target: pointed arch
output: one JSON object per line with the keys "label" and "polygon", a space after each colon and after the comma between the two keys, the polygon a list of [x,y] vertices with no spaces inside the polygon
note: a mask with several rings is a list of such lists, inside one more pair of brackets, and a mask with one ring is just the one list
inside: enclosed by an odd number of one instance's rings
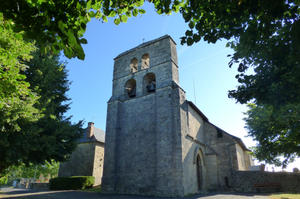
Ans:
{"label": "pointed arch", "polygon": [[205,179],[205,171],[204,156],[201,147],[196,147],[194,154],[194,159],[193,163],[196,164],[196,173],[198,189],[199,190],[203,189],[203,187]]}

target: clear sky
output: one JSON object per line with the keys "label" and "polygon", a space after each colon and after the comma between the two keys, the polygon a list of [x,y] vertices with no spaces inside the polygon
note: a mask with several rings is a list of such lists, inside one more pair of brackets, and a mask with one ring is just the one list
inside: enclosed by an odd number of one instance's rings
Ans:
{"label": "clear sky", "polygon": [[[127,23],[122,23],[116,26],[111,19],[106,24],[93,19],[87,26],[87,30],[84,36],[88,41],[88,45],[84,45],[85,56],[85,60],[81,61],[77,59],[64,59],[68,62],[67,67],[69,71],[69,79],[72,83],[68,95],[72,100],[71,108],[66,115],[72,115],[72,121],[76,122],[84,119],[86,127],[87,122],[93,121],[96,127],[105,130],[107,106],[107,102],[111,96],[112,91],[113,59],[117,55],[142,43],[162,36],[167,34],[171,36],[177,44],[177,48],[179,67],[180,85],[186,92],[187,99],[194,102],[202,112],[206,115],[210,122],[216,125],[230,134],[240,137],[248,147],[255,145],[251,138],[246,138],[247,133],[244,128],[245,124],[243,120],[244,116],[243,112],[247,110],[245,105],[237,104],[234,99],[228,99],[228,91],[236,88],[237,82],[234,77],[236,74],[236,66],[230,69],[228,66],[229,59],[227,55],[233,52],[230,48],[225,48],[226,41],[219,41],[215,44],[208,44],[205,42],[200,42],[190,47],[180,45],[180,38],[188,28],[180,14],[173,13],[169,16],[155,14],[152,4],[146,3],[144,7],[146,14],[129,18]],[[289,167],[290,171],[296,163],[300,168],[300,160]]]}

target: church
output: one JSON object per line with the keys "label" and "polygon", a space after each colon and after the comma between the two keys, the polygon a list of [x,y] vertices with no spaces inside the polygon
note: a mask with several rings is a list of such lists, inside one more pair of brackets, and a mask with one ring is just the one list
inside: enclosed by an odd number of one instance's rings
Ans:
{"label": "church", "polygon": [[232,179],[232,173],[239,170],[243,171],[248,170],[253,163],[249,151],[240,138],[231,135],[220,128],[209,122],[208,118],[190,101],[186,99],[184,90],[180,87],[179,80],[176,44],[170,36],[166,35],[157,39],[144,43],[117,56],[114,60],[113,83],[112,95],[108,103],[105,139],[104,162],[102,181],[102,192],[111,193],[136,194],[162,196],[183,196],[204,191],[229,190]]}

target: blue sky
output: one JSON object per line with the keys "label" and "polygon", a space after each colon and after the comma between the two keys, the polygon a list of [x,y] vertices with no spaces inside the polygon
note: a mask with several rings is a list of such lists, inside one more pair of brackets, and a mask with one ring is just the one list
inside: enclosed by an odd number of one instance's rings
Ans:
{"label": "blue sky", "polygon": [[226,41],[219,41],[215,44],[208,44],[205,42],[200,42],[190,47],[180,45],[180,38],[188,28],[180,14],[173,14],[169,16],[155,14],[153,6],[146,3],[144,7],[146,14],[135,17],[129,18],[127,23],[122,23],[116,26],[111,19],[106,24],[93,19],[88,25],[86,33],[84,37],[88,40],[88,44],[83,46],[86,56],[84,62],[77,59],[64,59],[68,62],[67,67],[69,71],[69,79],[72,83],[68,95],[72,100],[71,108],[66,115],[73,115],[72,121],[76,122],[83,119],[86,122],[93,121],[96,127],[105,130],[107,104],[112,92],[112,84],[113,58],[119,54],[142,43],[162,36],[168,34],[174,39],[177,44],[177,48],[179,67],[180,85],[186,92],[187,99],[193,101],[204,114],[208,117],[209,121],[229,133],[239,137],[245,142],[248,147],[255,145],[251,138],[246,138],[247,133],[244,128],[245,124],[243,120],[244,116],[243,112],[247,110],[246,106],[235,103],[235,99],[228,99],[228,91],[236,88],[237,82],[234,77],[236,74],[236,66],[230,69],[228,66],[229,58],[226,56],[232,52],[230,48],[225,48]]}

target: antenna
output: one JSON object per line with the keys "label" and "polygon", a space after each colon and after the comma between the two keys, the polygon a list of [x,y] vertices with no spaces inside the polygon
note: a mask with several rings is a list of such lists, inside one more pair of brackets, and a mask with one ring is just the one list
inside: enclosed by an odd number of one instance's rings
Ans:
{"label": "antenna", "polygon": [[195,88],[195,82],[193,77],[193,83],[194,97],[195,105],[197,105],[196,101]]}
{"label": "antenna", "polygon": [[145,38],[142,38],[142,43],[146,42],[145,41]]}

